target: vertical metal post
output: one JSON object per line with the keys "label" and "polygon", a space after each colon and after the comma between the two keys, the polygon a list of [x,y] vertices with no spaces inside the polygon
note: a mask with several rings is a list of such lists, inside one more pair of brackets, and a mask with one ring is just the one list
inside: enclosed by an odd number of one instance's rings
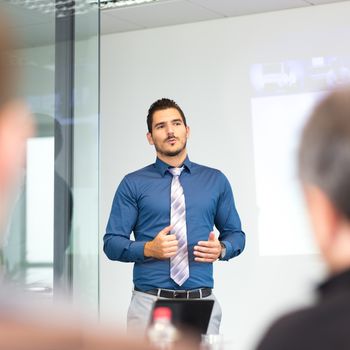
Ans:
{"label": "vertical metal post", "polygon": [[55,149],[54,204],[54,295],[58,292],[69,292],[71,284],[72,274],[72,267],[70,249],[70,238],[72,218],[73,202],[72,192],[73,180],[73,144],[74,110],[74,71],[75,27],[74,22],[75,18],[74,1],[72,1],[72,6],[67,10],[62,9],[60,0],[55,0],[56,5],[55,36]]}

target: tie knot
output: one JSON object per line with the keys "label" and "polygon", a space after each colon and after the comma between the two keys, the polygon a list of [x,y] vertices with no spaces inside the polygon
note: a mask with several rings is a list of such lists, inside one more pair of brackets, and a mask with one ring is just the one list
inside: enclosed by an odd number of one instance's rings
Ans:
{"label": "tie knot", "polygon": [[182,172],[184,168],[185,167],[180,167],[182,168],[169,168],[168,171],[174,176],[180,176],[180,175]]}

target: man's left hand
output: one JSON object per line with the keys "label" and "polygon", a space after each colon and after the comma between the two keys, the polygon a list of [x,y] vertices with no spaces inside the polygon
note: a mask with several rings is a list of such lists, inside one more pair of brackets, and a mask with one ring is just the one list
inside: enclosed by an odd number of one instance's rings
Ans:
{"label": "man's left hand", "polygon": [[197,245],[194,248],[195,261],[202,262],[213,262],[217,260],[220,256],[222,247],[221,246],[220,242],[216,237],[214,231],[210,232],[208,241],[199,241]]}

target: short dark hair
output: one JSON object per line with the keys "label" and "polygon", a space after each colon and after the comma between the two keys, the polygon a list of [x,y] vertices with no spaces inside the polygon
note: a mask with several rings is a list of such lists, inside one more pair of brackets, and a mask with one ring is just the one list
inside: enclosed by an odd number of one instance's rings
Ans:
{"label": "short dark hair", "polygon": [[350,88],[336,91],[330,94],[317,105],[303,130],[299,151],[299,176],[302,183],[315,185],[324,191],[334,205],[341,214],[350,219]]}
{"label": "short dark hair", "polygon": [[[13,34],[8,24],[3,13],[0,16],[0,108],[10,100],[15,97],[17,80],[15,76],[16,71],[14,65],[14,48]],[[0,11],[3,11],[2,5],[0,5]]]}
{"label": "short dark hair", "polygon": [[180,114],[182,118],[184,125],[187,126],[186,118],[182,110],[177,103],[173,100],[166,98],[161,98],[154,102],[150,107],[148,111],[147,119],[147,123],[148,131],[152,134],[152,130],[153,116],[156,111],[163,110],[170,108],[173,108],[177,110]]}

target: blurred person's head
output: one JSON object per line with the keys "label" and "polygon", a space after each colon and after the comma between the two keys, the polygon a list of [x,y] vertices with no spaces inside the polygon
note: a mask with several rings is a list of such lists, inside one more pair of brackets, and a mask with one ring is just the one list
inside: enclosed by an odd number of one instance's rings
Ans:
{"label": "blurred person's head", "polygon": [[[21,170],[24,164],[26,141],[33,131],[32,122],[30,115],[24,103],[17,97],[17,77],[18,73],[14,63],[14,42],[11,33],[11,27],[6,19],[2,8],[0,8],[1,12],[0,17],[0,233],[2,232],[9,203],[14,187],[19,178]],[[2,242],[2,238],[0,234],[0,247]]]}
{"label": "blurred person's head", "polygon": [[350,88],[331,93],[318,104],[303,130],[299,153],[299,173],[305,196],[311,222],[317,243],[326,263],[331,271],[338,272],[350,267]]}

